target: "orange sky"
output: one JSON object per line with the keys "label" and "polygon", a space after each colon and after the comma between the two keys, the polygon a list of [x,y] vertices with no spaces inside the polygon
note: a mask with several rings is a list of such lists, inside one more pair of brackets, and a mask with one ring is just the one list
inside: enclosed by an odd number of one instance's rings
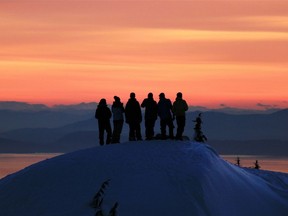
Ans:
{"label": "orange sky", "polygon": [[257,0],[241,1],[229,0],[224,1],[212,0],[199,1],[153,0],[132,0],[128,1],[116,0],[101,1],[93,0],[40,0],[34,1],[22,0],[0,1],[0,100],[4,101],[9,100],[24,101],[33,103],[60,104],[97,101],[104,96],[110,103],[115,95],[119,95],[125,103],[130,92],[134,91],[140,102],[151,90],[158,101],[158,94],[163,91],[173,101],[178,91],[182,91],[185,98],[190,105],[198,105],[216,107],[220,105],[257,108],[256,104],[266,105],[284,108],[288,108],[288,0],[273,0],[261,1]]}

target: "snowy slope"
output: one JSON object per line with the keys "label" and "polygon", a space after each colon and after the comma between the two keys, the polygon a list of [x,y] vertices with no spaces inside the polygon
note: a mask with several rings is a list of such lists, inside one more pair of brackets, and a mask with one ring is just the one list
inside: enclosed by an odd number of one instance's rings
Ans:
{"label": "snowy slope", "polygon": [[91,208],[90,203],[104,181],[111,178],[110,183],[105,192],[103,207],[106,213],[117,201],[120,205],[118,210],[120,216],[230,216],[288,216],[288,174],[257,170],[243,169],[229,163],[220,158],[210,146],[188,141],[141,141],[91,148],[56,157],[31,166],[0,181],[0,215],[5,216],[84,216],[95,215],[95,209]]}

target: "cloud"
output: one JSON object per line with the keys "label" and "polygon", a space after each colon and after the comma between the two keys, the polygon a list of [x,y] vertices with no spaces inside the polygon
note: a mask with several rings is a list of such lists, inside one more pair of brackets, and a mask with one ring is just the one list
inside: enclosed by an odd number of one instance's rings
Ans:
{"label": "cloud", "polygon": [[270,109],[274,109],[278,107],[278,105],[269,104],[257,103],[256,106],[259,107],[263,108],[267,110]]}
{"label": "cloud", "polygon": [[234,18],[235,21],[240,23],[242,22],[249,26],[255,27],[266,28],[283,28],[287,29],[288,27],[288,16],[248,16],[246,17],[242,17]]}

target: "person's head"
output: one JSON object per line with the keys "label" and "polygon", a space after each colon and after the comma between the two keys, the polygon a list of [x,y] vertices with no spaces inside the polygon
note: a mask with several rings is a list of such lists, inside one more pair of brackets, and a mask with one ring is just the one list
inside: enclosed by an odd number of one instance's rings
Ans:
{"label": "person's head", "polygon": [[102,98],[99,103],[99,105],[107,105],[106,100],[107,99]]}
{"label": "person's head", "polygon": [[120,98],[118,96],[114,96],[115,103],[116,102],[120,102]]}
{"label": "person's head", "polygon": [[134,92],[131,92],[130,94],[130,98],[133,99],[135,99],[136,96]]}
{"label": "person's head", "polygon": [[163,92],[159,94],[159,98],[162,99],[160,98],[165,98],[165,94]]}
{"label": "person's head", "polygon": [[177,98],[183,99],[182,98],[182,93],[180,92],[177,93]]}
{"label": "person's head", "polygon": [[148,95],[148,98],[152,99],[153,97],[153,93],[150,92]]}

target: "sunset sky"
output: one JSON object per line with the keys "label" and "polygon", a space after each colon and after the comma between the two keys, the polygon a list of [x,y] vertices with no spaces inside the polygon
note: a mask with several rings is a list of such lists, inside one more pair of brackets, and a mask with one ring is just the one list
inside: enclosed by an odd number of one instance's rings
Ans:
{"label": "sunset sky", "polygon": [[156,101],[160,92],[164,92],[173,101],[177,92],[181,91],[184,97],[190,105],[199,106],[217,107],[221,106],[259,108],[288,108],[288,0],[243,0],[239,1],[233,0],[220,1],[216,0],[195,1],[167,0],[26,0],[0,0],[0,101],[23,101],[33,103],[44,103],[48,105],[98,101],[103,97],[111,103],[114,95],[120,96],[123,102],[127,101],[130,92],[134,91],[138,100],[141,101],[146,97],[148,92],[153,92]]}

